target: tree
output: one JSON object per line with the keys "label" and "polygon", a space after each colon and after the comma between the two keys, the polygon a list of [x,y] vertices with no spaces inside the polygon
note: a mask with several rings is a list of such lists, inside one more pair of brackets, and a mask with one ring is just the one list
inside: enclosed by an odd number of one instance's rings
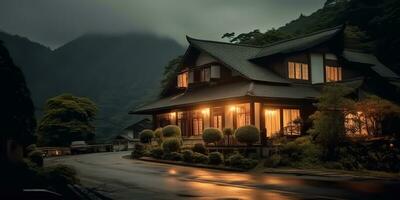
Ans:
{"label": "tree", "polygon": [[90,141],[94,140],[95,128],[93,124],[98,109],[94,102],[85,97],[77,97],[70,94],[63,94],[49,99],[46,103],[44,110],[44,117],[40,120],[37,132],[39,136],[39,144],[47,146],[69,146],[72,141],[81,140]]}
{"label": "tree", "polygon": [[168,63],[164,68],[163,78],[161,82],[161,91],[160,95],[161,97],[165,97],[176,93],[177,92],[176,85],[176,78],[180,69],[181,63],[182,65],[182,60],[183,56],[177,56],[179,57],[175,58],[168,62]]}
{"label": "tree", "polygon": [[335,159],[337,155],[336,148],[342,144],[345,138],[345,116],[347,112],[351,111],[354,104],[355,103],[351,100],[344,97],[352,91],[350,89],[345,87],[334,84],[324,87],[321,95],[318,100],[317,107],[317,111],[309,117],[313,120],[313,125],[309,132],[313,137],[316,142],[320,144],[323,148],[323,155],[325,159],[330,160]]}

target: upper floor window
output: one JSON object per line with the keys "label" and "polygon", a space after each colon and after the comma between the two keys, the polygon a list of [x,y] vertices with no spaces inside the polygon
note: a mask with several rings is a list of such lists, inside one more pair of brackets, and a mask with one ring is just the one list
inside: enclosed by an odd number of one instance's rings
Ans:
{"label": "upper floor window", "polygon": [[308,64],[295,62],[288,62],[288,74],[290,79],[307,80],[309,80],[309,71]]}
{"label": "upper floor window", "polygon": [[330,82],[341,81],[342,79],[342,69],[341,67],[327,66],[329,65],[325,66],[325,82]]}
{"label": "upper floor window", "polygon": [[177,78],[177,84],[179,88],[187,88],[188,86],[189,77],[188,76],[188,72],[184,72],[184,73],[179,74]]}
{"label": "upper floor window", "polygon": [[201,69],[200,74],[200,82],[209,82],[211,77],[211,69],[208,67]]}

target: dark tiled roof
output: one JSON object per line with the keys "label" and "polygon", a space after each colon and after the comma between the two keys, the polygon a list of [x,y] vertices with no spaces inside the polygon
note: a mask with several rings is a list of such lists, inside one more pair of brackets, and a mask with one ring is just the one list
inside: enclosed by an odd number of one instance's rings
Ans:
{"label": "dark tiled roof", "polygon": [[210,87],[193,91],[189,91],[172,97],[164,98],[139,108],[129,113],[134,114],[139,114],[162,109],[166,109],[178,106],[185,106],[194,104],[205,103],[212,101],[243,97],[248,96],[252,96],[270,98],[280,98],[303,99],[314,98],[319,96],[319,91],[311,86],[295,85],[270,85],[252,82],[238,82],[234,83]]}
{"label": "dark tiled roof", "polygon": [[347,60],[351,62],[354,62],[367,64],[371,65],[371,69],[377,73],[379,75],[383,77],[390,78],[400,78],[399,76],[387,67],[380,62],[374,55],[370,54],[363,53],[345,49],[343,52],[343,57]]}

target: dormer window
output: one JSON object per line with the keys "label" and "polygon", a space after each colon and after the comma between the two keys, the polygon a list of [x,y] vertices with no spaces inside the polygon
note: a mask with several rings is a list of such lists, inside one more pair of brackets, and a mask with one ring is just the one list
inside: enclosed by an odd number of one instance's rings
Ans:
{"label": "dormer window", "polygon": [[211,77],[211,71],[210,67],[206,67],[202,69],[201,68],[200,75],[200,82],[209,82]]}
{"label": "dormer window", "polygon": [[288,76],[290,79],[305,80],[309,80],[309,73],[308,64],[296,62],[288,62]]}
{"label": "dormer window", "polygon": [[178,89],[179,88],[187,88],[188,86],[189,79],[187,70],[186,72],[184,72],[178,75],[177,80]]}
{"label": "dormer window", "polygon": [[325,82],[332,82],[341,81],[342,79],[342,69],[341,67],[327,66],[329,65],[325,66]]}

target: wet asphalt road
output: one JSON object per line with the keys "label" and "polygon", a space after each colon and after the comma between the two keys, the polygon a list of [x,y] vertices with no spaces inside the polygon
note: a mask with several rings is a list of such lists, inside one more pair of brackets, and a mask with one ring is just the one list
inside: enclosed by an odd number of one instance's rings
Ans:
{"label": "wet asphalt road", "polygon": [[270,174],[230,172],[162,164],[125,159],[121,157],[130,153],[128,152],[110,152],[108,153],[101,153],[49,158],[45,160],[45,164],[50,165],[59,163],[71,165],[75,167],[83,185],[87,187],[94,188],[101,193],[113,199],[207,199],[266,199],[270,200],[323,199],[360,199],[364,200],[373,199],[400,199],[400,183],[395,181],[373,180],[357,180],[345,177],[331,178]]}

